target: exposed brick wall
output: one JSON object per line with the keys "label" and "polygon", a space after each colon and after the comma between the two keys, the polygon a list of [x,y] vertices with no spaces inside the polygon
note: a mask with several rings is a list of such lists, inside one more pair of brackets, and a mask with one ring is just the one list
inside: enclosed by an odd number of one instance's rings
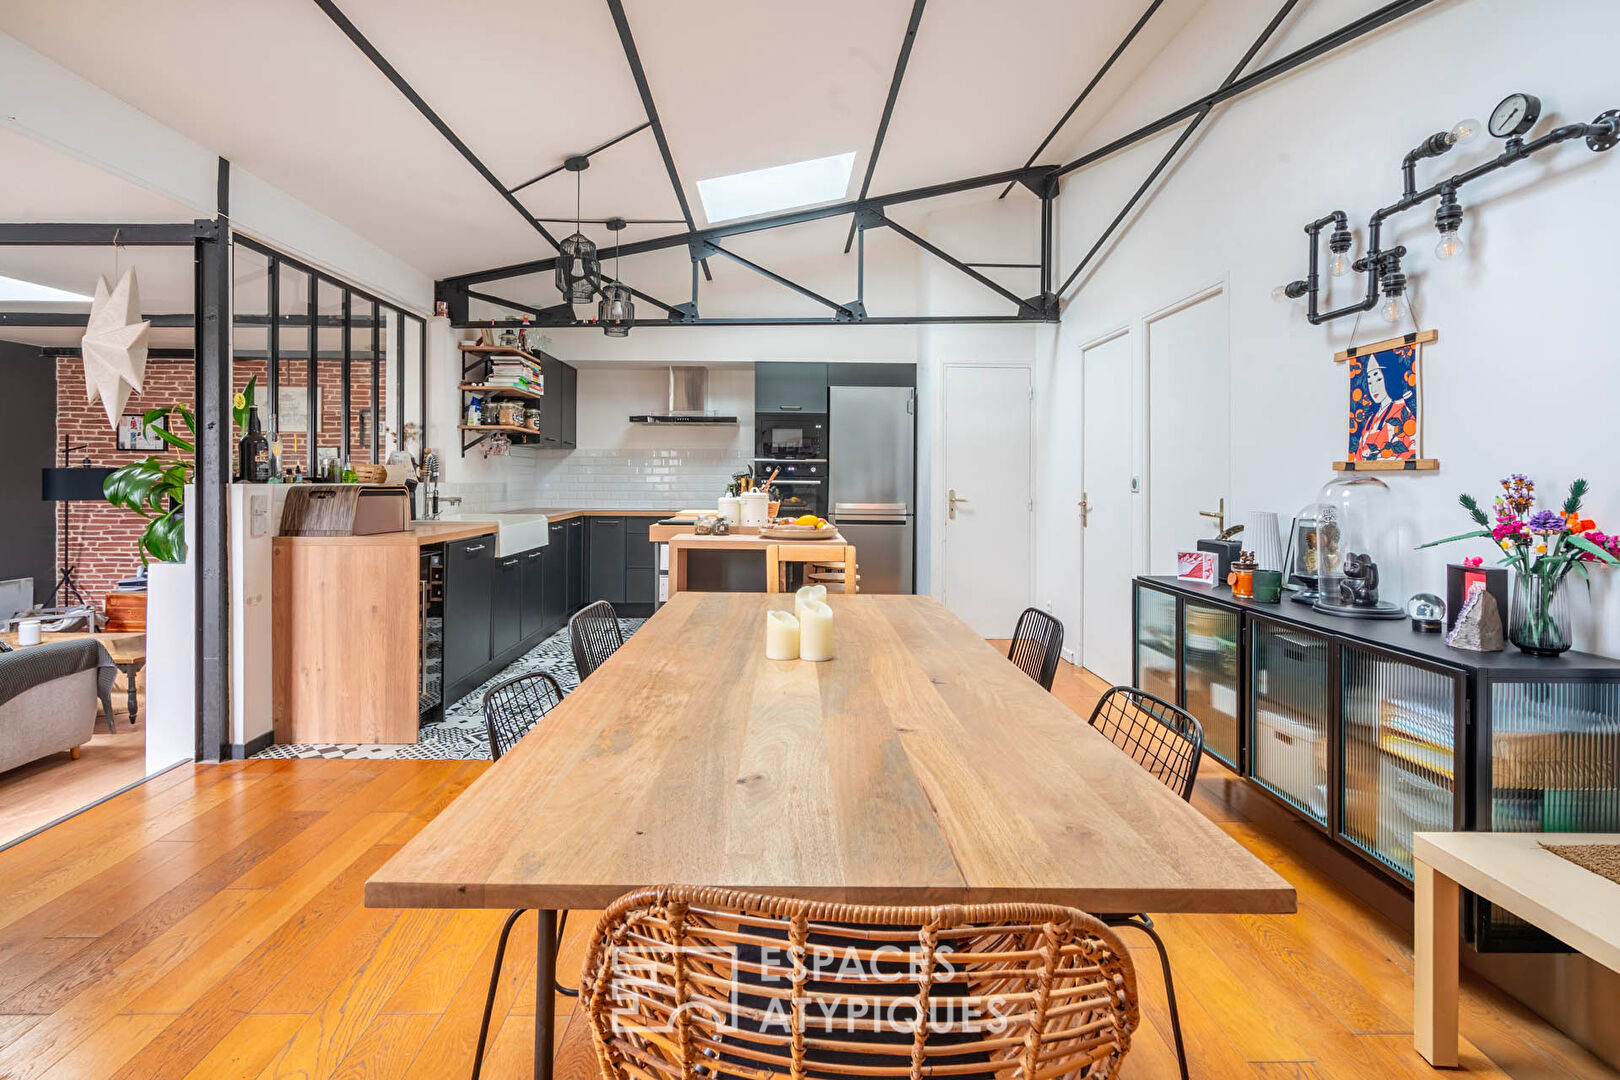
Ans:
{"label": "exposed brick wall", "polygon": [[[139,565],[137,542],[147,522],[132,513],[104,503],[78,502],[71,504],[72,528],[70,558],[81,593],[99,609],[118,580],[131,574]],[[86,449],[73,452],[72,464],[81,464],[87,456],[94,466],[115,467],[143,459],[152,452],[118,450],[101,401],[87,402],[81,359],[61,358],[57,362],[56,446],[59,450],[63,434]],[[192,402],[194,388],[192,360],[148,360],[142,394],[131,394],[123,413],[140,414],[150,408]],[[370,398],[370,364],[356,362],[351,369],[351,430],[349,455],[354,462],[371,460]],[[321,445],[336,445],[341,427],[341,363],[322,361],[320,419]],[[233,362],[233,384],[240,391],[254,375],[258,378],[256,396],[264,422],[270,422],[265,360],[237,359]],[[306,435],[289,433],[283,437],[283,457],[287,465],[306,462]],[[307,386],[305,362],[282,362],[280,382],[284,386]],[[57,548],[59,561],[64,510],[57,508]],[[361,426],[366,428],[367,442],[361,442]],[[37,587],[41,598],[50,586]],[[175,417],[176,430],[185,431]]]}

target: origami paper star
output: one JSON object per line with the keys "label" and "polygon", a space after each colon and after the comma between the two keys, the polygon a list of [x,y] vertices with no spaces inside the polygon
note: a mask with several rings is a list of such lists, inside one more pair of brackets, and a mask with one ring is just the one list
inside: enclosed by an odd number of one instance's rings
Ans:
{"label": "origami paper star", "polygon": [[98,279],[85,334],[81,343],[88,400],[102,399],[111,426],[116,428],[128,397],[142,389],[148,353],[147,339],[151,323],[140,319],[138,284],[132,268],[125,272],[115,288],[110,288],[105,278]]}

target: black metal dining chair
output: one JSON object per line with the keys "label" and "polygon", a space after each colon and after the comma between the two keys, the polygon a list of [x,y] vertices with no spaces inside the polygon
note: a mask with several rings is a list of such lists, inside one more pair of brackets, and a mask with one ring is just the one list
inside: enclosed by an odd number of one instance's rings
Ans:
{"label": "black metal dining chair", "polygon": [[[533,672],[505,681],[486,692],[483,699],[483,710],[492,758],[497,761],[564,699],[564,692],[552,676],[543,672]],[[518,908],[510,912],[501,929],[474,1059],[472,1080],[479,1079],[497,989],[510,934],[517,920],[527,909]],[[559,939],[566,924],[567,911],[559,913],[557,934]],[[577,997],[578,990],[558,987],[558,993]]]}
{"label": "black metal dining chair", "polygon": [[1061,653],[1064,631],[1063,623],[1048,613],[1032,607],[1024,610],[1018,620],[1007,658],[1044,688],[1050,692]]}
{"label": "black metal dining chair", "polygon": [[605,662],[623,643],[623,635],[615,610],[606,600],[595,602],[581,609],[570,619],[569,626],[573,655],[581,682]]}
{"label": "black metal dining chair", "polygon": [[[1113,686],[1098,701],[1087,722],[1183,799],[1190,802],[1204,745],[1204,735],[1200,722],[1184,710],[1147,692],[1124,686]],[[1163,942],[1146,912],[1126,915],[1101,914],[1097,917],[1111,927],[1133,927],[1146,935],[1158,950],[1165,983],[1172,1032],[1182,1080],[1188,1080],[1188,1067],[1168,956]]]}

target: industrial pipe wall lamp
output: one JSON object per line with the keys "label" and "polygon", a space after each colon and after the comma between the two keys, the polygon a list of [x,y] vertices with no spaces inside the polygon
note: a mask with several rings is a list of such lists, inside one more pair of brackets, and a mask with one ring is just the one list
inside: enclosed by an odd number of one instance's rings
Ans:
{"label": "industrial pipe wall lamp", "polygon": [[[1383,222],[1434,197],[1439,200],[1434,219],[1439,238],[1434,254],[1441,259],[1451,259],[1465,250],[1459,231],[1464,212],[1456,191],[1463,185],[1565,141],[1583,137],[1592,152],[1605,152],[1620,142],[1620,109],[1601,112],[1591,123],[1563,125],[1527,143],[1523,138],[1541,117],[1541,101],[1531,94],[1515,93],[1503,100],[1492,112],[1488,125],[1490,135],[1507,140],[1500,155],[1420,191],[1416,187],[1415,170],[1419,160],[1442,155],[1477,136],[1481,123],[1467,118],[1448,130],[1435,133],[1408,152],[1402,162],[1403,194],[1399,200],[1374,212],[1368,221],[1368,252],[1361,258],[1351,258],[1353,242],[1346,213],[1338,209],[1304,226],[1309,246],[1307,276],[1274,288],[1272,296],[1281,302],[1308,296],[1307,318],[1314,325],[1381,306],[1383,317],[1394,324],[1404,318],[1406,278],[1400,261],[1408,254],[1404,245],[1385,250],[1379,246]],[[1363,299],[1331,311],[1319,312],[1319,235],[1330,224],[1328,272],[1339,277],[1352,270],[1368,276]]]}

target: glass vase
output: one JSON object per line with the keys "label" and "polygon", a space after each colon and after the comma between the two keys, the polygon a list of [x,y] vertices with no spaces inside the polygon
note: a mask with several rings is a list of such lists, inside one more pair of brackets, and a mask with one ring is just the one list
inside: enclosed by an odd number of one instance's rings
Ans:
{"label": "glass vase", "polygon": [[1509,639],[1522,651],[1534,656],[1555,657],[1570,648],[1570,621],[1567,597],[1557,583],[1539,575],[1519,574],[1515,579]]}

